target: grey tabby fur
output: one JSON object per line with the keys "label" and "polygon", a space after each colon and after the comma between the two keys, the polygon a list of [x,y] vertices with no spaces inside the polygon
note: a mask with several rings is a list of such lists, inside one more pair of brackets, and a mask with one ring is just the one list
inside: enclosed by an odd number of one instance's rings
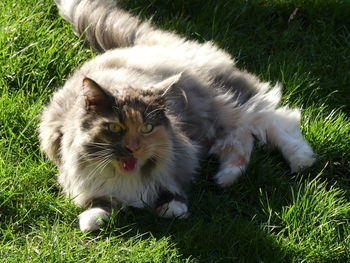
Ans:
{"label": "grey tabby fur", "polygon": [[[109,0],[57,0],[56,3],[63,18],[72,24],[77,35],[83,35],[89,45],[101,54],[82,65],[54,95],[48,106],[44,109],[39,129],[41,147],[48,157],[55,162],[59,170],[59,181],[65,191],[77,204],[89,208],[79,216],[81,231],[96,231],[110,215],[110,206],[152,207],[163,217],[185,217],[187,213],[186,196],[201,157],[209,153],[217,155],[220,161],[220,168],[214,178],[220,186],[229,186],[238,178],[248,164],[254,140],[277,147],[290,165],[292,172],[311,166],[315,160],[312,149],[304,139],[299,128],[300,110],[279,106],[281,98],[281,89],[278,85],[271,87],[269,83],[262,82],[255,76],[236,68],[233,58],[210,42],[202,44],[182,38],[172,33],[156,29],[148,22],[142,22],[137,18],[118,8],[117,2]],[[157,150],[137,159],[137,150],[126,144],[135,142],[134,138],[126,142],[122,135],[117,139],[102,135],[104,127],[131,118],[133,122],[145,122],[155,112],[160,113],[153,118],[159,118],[154,135],[139,135],[146,140],[156,136],[150,144],[142,147],[152,147]],[[110,148],[114,139],[119,150],[113,152]],[[128,169],[133,171],[126,171],[119,167],[121,163]]]}

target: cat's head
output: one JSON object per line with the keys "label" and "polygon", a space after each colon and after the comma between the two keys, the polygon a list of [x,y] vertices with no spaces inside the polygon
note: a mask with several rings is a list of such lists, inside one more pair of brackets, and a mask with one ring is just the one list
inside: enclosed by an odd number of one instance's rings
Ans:
{"label": "cat's head", "polygon": [[171,124],[166,112],[165,103],[164,92],[172,86],[178,77],[174,77],[161,82],[155,87],[148,89],[134,89],[130,87],[126,95],[114,96],[105,88],[101,86],[93,80],[87,77],[83,81],[84,95],[83,116],[81,119],[81,131],[87,135],[88,141],[84,146],[85,151],[84,155],[86,159],[99,162],[101,166],[111,163],[121,174],[128,175],[132,175],[136,173],[149,174],[154,169],[160,166],[164,166],[172,157],[173,145],[171,128]]}

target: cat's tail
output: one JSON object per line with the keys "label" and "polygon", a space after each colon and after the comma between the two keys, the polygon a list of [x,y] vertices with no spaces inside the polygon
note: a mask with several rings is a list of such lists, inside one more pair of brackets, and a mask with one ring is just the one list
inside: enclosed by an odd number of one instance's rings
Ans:
{"label": "cat's tail", "polygon": [[147,21],[141,22],[137,17],[133,16],[119,8],[116,0],[55,0],[61,16],[68,22],[73,25],[74,30],[78,37],[82,35],[88,43],[95,51],[100,52],[119,47],[128,47],[138,45],[150,45],[178,43],[183,41],[174,34],[156,29]]}

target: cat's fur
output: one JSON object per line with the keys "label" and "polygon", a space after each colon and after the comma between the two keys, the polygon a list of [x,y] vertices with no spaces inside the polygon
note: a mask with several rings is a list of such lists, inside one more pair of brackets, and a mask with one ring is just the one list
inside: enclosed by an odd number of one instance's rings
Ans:
{"label": "cat's fur", "polygon": [[[281,89],[278,85],[271,87],[269,83],[261,82],[253,75],[237,69],[231,56],[209,42],[201,44],[155,28],[148,22],[143,22],[117,7],[117,2],[109,0],[56,0],[61,15],[72,24],[76,33],[84,36],[86,40],[100,55],[87,62],[70,77],[62,88],[57,91],[43,113],[39,130],[42,149],[59,168],[59,181],[65,192],[79,205],[88,208],[79,217],[81,231],[97,230],[109,216],[112,209],[119,206],[148,207],[154,208],[161,217],[185,217],[187,213],[187,190],[192,182],[200,158],[209,153],[217,155],[220,161],[220,169],[213,177],[220,186],[230,186],[245,169],[249,161],[255,138],[262,144],[268,143],[278,148],[290,165],[292,173],[313,165],[314,157],[312,149],[304,139],[299,129],[300,110],[277,106],[281,99]],[[151,123],[155,129],[144,134],[140,129],[148,129],[147,123]]]}

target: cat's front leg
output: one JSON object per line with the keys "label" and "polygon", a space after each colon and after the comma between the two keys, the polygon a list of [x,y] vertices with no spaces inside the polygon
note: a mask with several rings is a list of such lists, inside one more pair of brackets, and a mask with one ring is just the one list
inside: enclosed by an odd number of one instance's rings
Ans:
{"label": "cat's front leg", "polygon": [[156,204],[156,211],[159,216],[166,218],[184,218],[188,217],[188,209],[187,202],[186,198],[181,195],[177,194],[174,194],[167,190],[162,190],[159,194]]}
{"label": "cat's front leg", "polygon": [[101,208],[95,207],[97,208],[91,208],[86,210],[79,215],[79,226],[81,231],[84,232],[91,232],[99,230],[105,223],[109,219],[110,215],[111,214],[107,211]]}
{"label": "cat's front leg", "polygon": [[88,209],[83,212],[78,216],[79,220],[79,226],[81,231],[84,232],[91,232],[99,230],[109,219],[114,205],[112,201],[107,198],[96,198],[91,201]]}

